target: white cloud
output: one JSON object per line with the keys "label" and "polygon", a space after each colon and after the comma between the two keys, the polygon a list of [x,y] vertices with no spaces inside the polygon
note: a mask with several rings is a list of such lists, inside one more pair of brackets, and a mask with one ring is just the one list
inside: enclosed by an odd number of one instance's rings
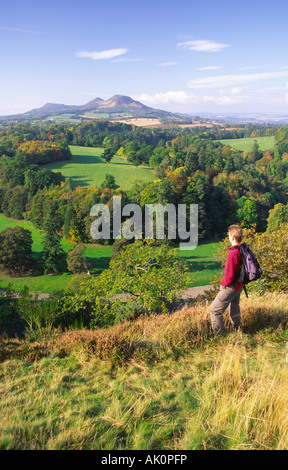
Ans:
{"label": "white cloud", "polygon": [[0,26],[0,30],[5,31],[19,32],[24,33],[34,33],[39,34],[40,32],[41,31],[32,30],[17,28],[4,27]]}
{"label": "white cloud", "polygon": [[220,106],[239,104],[244,102],[244,98],[240,96],[234,96],[236,97],[228,96],[205,96],[204,95],[203,100],[204,103],[222,105]]}
{"label": "white cloud", "polygon": [[76,53],[77,56],[81,58],[88,58],[94,60],[110,59],[117,56],[125,54],[128,52],[128,49],[122,48],[118,48],[116,49],[104,50],[99,52],[95,51],[84,51]]}
{"label": "white cloud", "polygon": [[210,70],[215,70],[223,68],[220,66],[208,66],[204,67],[200,67],[195,70],[203,71]]}
{"label": "white cloud", "polygon": [[167,62],[163,63],[160,63],[159,66],[162,67],[166,67],[173,66],[178,64],[178,62]]}
{"label": "white cloud", "polygon": [[145,59],[129,58],[120,58],[118,59],[112,60],[111,63],[112,63],[129,62],[130,62],[130,63],[143,61]]}
{"label": "white cloud", "polygon": [[157,93],[153,95],[145,94],[145,93],[138,95],[134,98],[141,102],[143,102],[152,105],[160,105],[173,103],[180,104],[184,104],[188,102],[189,100],[189,95],[184,91],[168,91],[170,92],[162,93]]}
{"label": "white cloud", "polygon": [[249,74],[243,75],[241,74],[227,75],[208,77],[196,79],[191,80],[188,84],[189,88],[207,88],[224,87],[250,83],[253,82],[257,82],[262,80],[266,80],[278,78],[283,78],[288,76],[288,71],[286,72],[275,72],[267,73]]}
{"label": "white cloud", "polygon": [[227,44],[219,43],[214,41],[206,40],[197,40],[195,41],[187,41],[182,43],[178,43],[178,47],[179,46],[186,48],[190,50],[206,52],[218,52],[230,46]]}

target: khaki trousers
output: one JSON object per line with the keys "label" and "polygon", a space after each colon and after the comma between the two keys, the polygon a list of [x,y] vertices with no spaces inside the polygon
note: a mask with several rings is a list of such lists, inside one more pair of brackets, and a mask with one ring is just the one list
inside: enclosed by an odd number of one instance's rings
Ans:
{"label": "khaki trousers", "polygon": [[226,330],[224,326],[223,317],[223,313],[229,305],[229,311],[231,322],[234,328],[237,329],[240,327],[241,318],[240,307],[240,296],[242,289],[237,290],[232,287],[225,287],[221,286],[219,291],[216,297],[212,303],[210,307],[210,314],[212,329],[217,333],[226,335]]}

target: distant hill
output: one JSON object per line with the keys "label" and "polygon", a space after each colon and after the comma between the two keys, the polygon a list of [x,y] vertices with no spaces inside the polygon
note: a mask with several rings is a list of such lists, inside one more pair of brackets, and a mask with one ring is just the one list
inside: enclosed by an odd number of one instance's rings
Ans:
{"label": "distant hill", "polygon": [[0,121],[45,120],[65,120],[73,122],[77,119],[86,120],[94,119],[117,120],[125,120],[142,118],[146,119],[163,120],[161,125],[162,127],[169,126],[173,124],[189,124],[196,123],[200,120],[211,125],[216,123],[220,125],[227,123],[243,124],[248,122],[256,124],[284,125],[288,123],[288,115],[283,115],[256,113],[243,113],[219,114],[207,112],[203,112],[187,113],[183,114],[170,112],[160,109],[149,107],[135,100],[128,96],[116,94],[107,100],[98,97],[82,105],[70,105],[55,103],[46,103],[42,107],[33,109],[24,113],[4,116],[0,116]]}
{"label": "distant hill", "polygon": [[133,117],[170,118],[179,119],[180,115],[166,111],[149,107],[138,101],[133,100],[130,96],[115,95],[107,100],[104,100],[98,97],[82,105],[69,105],[54,103],[47,103],[42,107],[33,109],[25,113],[7,116],[0,116],[0,120],[21,119],[46,119],[53,115],[70,114],[75,117],[80,116],[86,118],[85,113],[93,113],[109,115],[118,114],[125,114]]}

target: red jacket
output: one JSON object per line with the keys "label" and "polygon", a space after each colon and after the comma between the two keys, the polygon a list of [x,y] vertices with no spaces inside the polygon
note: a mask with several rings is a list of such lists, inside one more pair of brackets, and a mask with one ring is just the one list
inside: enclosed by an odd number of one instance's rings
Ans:
{"label": "red jacket", "polygon": [[[231,286],[238,290],[239,288],[239,290],[245,285],[235,281],[235,274],[240,270],[241,261],[241,257],[240,250],[236,249],[235,248],[235,247],[240,245],[236,245],[228,248],[228,252],[225,266],[224,277],[222,280],[221,285],[224,287]],[[234,281],[236,282],[232,285],[233,281]]]}

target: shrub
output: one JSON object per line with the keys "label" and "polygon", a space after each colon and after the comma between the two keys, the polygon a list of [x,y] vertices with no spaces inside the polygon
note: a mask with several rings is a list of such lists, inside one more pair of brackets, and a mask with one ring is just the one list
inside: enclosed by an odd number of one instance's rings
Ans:
{"label": "shrub", "polygon": [[9,285],[5,292],[1,293],[0,298],[0,335],[11,337],[15,335],[15,334],[20,335],[22,334],[25,328],[25,323],[21,318],[17,306],[18,299],[17,301],[16,295]]}
{"label": "shrub", "polygon": [[19,315],[26,324],[28,328],[29,333],[35,332],[41,336],[45,335],[46,333],[49,335],[60,320],[60,314],[61,314],[57,300],[45,300],[39,301],[35,296],[35,295],[29,292],[26,286],[20,293],[17,304]]}

